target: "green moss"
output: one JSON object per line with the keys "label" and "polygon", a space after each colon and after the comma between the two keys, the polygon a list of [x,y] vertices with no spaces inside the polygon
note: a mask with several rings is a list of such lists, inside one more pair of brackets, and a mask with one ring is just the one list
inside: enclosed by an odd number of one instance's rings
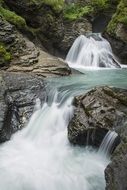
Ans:
{"label": "green moss", "polygon": [[64,15],[65,19],[71,20],[75,20],[81,18],[83,16],[89,15],[93,10],[94,9],[90,6],[82,6],[78,4],[69,4],[71,5],[66,6],[64,10]]}
{"label": "green moss", "polygon": [[121,23],[125,25],[127,28],[127,1],[123,0],[121,0],[117,8],[117,10],[115,14],[113,16],[107,28],[108,33],[113,34],[115,34],[115,30],[116,30],[118,24]]}
{"label": "green moss", "polygon": [[20,16],[19,17],[16,13],[4,8],[1,6],[0,7],[0,15],[4,17],[6,20],[12,24],[14,24],[17,28],[22,29],[22,28],[26,28],[26,23],[24,19]]}
{"label": "green moss", "polygon": [[64,0],[42,0],[45,4],[50,5],[54,10],[58,12],[62,10],[64,5]]}
{"label": "green moss", "polygon": [[12,58],[11,54],[9,53],[11,52],[7,52],[6,47],[5,49],[4,45],[0,44],[0,65],[2,65],[10,62]]}
{"label": "green moss", "polygon": [[111,3],[110,2],[109,0],[92,0],[91,4],[96,12],[104,10],[109,8]]}

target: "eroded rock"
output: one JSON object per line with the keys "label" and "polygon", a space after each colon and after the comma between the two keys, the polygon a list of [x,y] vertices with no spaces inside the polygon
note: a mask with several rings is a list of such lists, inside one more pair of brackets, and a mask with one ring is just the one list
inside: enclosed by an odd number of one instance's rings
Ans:
{"label": "eroded rock", "polygon": [[43,81],[42,78],[40,78],[34,75],[30,75],[21,73],[14,74],[16,73],[1,73],[0,76],[0,108],[1,106],[0,115],[0,142],[3,142],[10,139],[11,135],[15,132],[23,127],[26,123],[25,123],[30,117],[33,111],[36,100],[38,98],[40,99],[42,103],[44,102],[46,94]]}
{"label": "eroded rock", "polygon": [[125,98],[127,94],[127,90],[126,92],[115,89],[112,89],[108,87],[100,87],[92,90],[85,94],[86,95],[79,96],[74,99],[74,103],[75,107],[74,116],[71,121],[68,128],[68,135],[70,142],[74,144],[85,145],[89,144],[97,147],[99,146],[108,130],[116,130],[116,131],[124,124],[127,119],[127,99]]}

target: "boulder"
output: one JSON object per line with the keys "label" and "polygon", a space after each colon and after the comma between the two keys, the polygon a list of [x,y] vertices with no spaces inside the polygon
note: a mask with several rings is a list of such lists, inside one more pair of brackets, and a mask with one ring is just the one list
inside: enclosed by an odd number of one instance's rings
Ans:
{"label": "boulder", "polygon": [[127,91],[124,91],[107,87],[99,87],[94,89],[83,95],[79,96],[74,99],[75,110],[74,111],[74,115],[68,127],[68,137],[70,142],[74,144],[83,145],[92,145],[98,148],[102,141],[108,130],[113,130],[117,131],[125,122],[127,119],[127,98],[126,100]]}

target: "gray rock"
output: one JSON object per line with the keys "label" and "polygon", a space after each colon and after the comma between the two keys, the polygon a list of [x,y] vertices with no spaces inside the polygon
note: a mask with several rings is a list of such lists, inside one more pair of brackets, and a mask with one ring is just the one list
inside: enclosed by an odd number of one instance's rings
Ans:
{"label": "gray rock", "polygon": [[117,147],[112,156],[112,161],[108,166],[105,171],[106,185],[106,190],[126,190],[127,188],[127,155],[127,124],[126,124],[120,129],[119,133],[121,138],[121,142],[119,146]]}
{"label": "gray rock", "polygon": [[126,92],[122,92],[119,90],[112,89],[108,87],[99,87],[101,88],[96,88],[90,91],[86,94],[75,98],[74,101],[75,108],[74,115],[68,127],[68,137],[71,143],[75,144],[84,145],[88,145],[86,144],[92,145],[98,147],[102,141],[102,140],[109,129],[118,131],[119,127],[123,125],[127,119],[127,100],[123,98],[127,95],[127,90]]}
{"label": "gray rock", "polygon": [[25,121],[29,122],[28,121],[33,111],[36,99],[39,98],[43,104],[44,101],[46,96],[46,92],[44,86],[44,84],[42,78],[40,78],[34,75],[30,75],[21,73],[13,74],[15,73],[1,73],[0,76],[0,108],[1,106],[0,113],[0,142],[3,142],[10,139],[11,135],[15,132],[20,129],[25,125]]}

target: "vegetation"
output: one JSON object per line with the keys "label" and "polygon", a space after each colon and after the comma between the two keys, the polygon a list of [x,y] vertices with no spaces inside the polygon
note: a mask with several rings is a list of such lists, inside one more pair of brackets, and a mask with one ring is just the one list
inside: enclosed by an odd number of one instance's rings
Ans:
{"label": "vegetation", "polygon": [[126,28],[127,26],[127,1],[125,0],[121,0],[117,8],[117,10],[115,14],[113,15],[112,19],[109,24],[107,29],[108,33],[113,34],[114,34],[117,27],[118,23],[121,23],[125,25]]}
{"label": "vegetation", "polygon": [[81,5],[77,4],[71,4],[67,6],[66,6],[64,10],[64,17],[69,20],[75,20],[81,18],[83,16],[89,15],[93,10],[91,6],[86,6],[82,7]]}
{"label": "vegetation", "polygon": [[62,10],[64,5],[64,0],[41,0],[46,4],[52,6],[53,9],[58,12]]}
{"label": "vegetation", "polygon": [[0,7],[0,15],[4,17],[6,20],[12,24],[14,24],[17,28],[21,29],[26,27],[26,24],[25,19],[23,19],[20,15],[19,17],[16,13],[4,8],[1,6]]}
{"label": "vegetation", "polygon": [[0,65],[2,65],[6,63],[9,63],[10,62],[12,57],[9,51],[8,53],[7,51],[3,44],[0,44]]}
{"label": "vegetation", "polygon": [[110,9],[113,9],[113,5],[117,5],[120,0],[115,0],[112,2],[109,0],[91,0],[90,2],[86,4],[87,3],[82,4],[82,5],[77,3],[73,4],[75,3],[68,5],[66,5],[64,9],[64,17],[69,20],[75,20],[81,18],[83,16],[88,16],[94,14],[94,15],[104,11],[104,12]]}

